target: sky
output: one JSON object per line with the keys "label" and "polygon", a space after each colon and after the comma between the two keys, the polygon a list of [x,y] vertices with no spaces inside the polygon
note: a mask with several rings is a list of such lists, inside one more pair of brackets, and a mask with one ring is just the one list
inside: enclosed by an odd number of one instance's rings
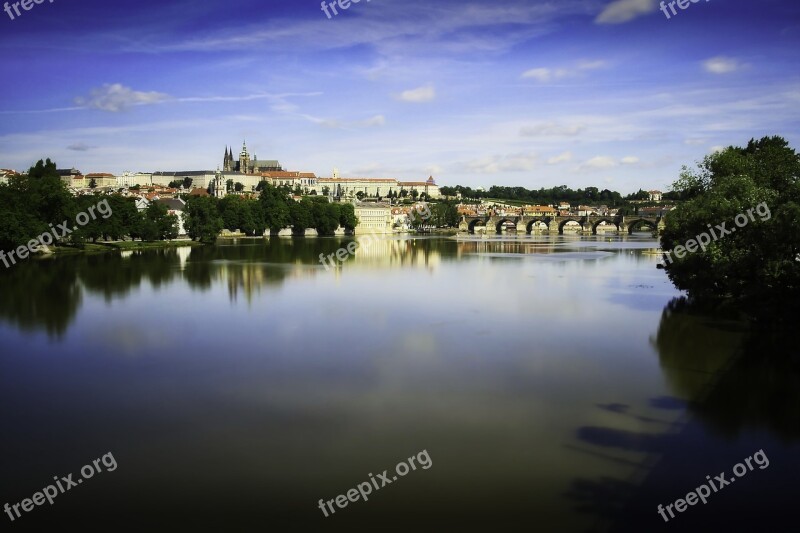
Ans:
{"label": "sky", "polygon": [[0,12],[0,64],[5,82],[0,86],[0,167],[21,170],[48,156],[61,167],[93,172],[208,170],[221,165],[226,145],[238,154],[245,139],[251,156],[279,160],[284,168],[329,177],[335,167],[344,177],[380,177],[419,182],[432,174],[439,185],[607,188],[625,193],[653,189],[668,190],[684,165],[692,166],[713,151],[767,135],[780,135],[800,149],[800,3],[796,0],[702,0],[663,14],[656,0],[362,0],[327,16],[318,0],[114,0],[47,0],[27,10]]}

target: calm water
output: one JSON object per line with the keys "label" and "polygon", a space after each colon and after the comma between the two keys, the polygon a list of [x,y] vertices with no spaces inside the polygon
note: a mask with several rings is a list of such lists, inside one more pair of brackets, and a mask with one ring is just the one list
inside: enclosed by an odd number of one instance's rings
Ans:
{"label": "calm water", "polygon": [[[516,531],[533,527],[541,531],[704,530],[715,520],[757,520],[769,506],[782,510],[784,498],[795,498],[800,414],[800,383],[794,370],[755,362],[746,355],[758,350],[738,323],[682,313],[677,292],[657,265],[654,239],[645,236],[392,238],[372,244],[334,271],[325,271],[317,256],[332,253],[345,241],[333,239],[237,241],[212,247],[32,261],[0,274],[0,389],[2,438],[0,504],[21,502],[52,482],[111,451],[119,465],[14,521],[4,524],[20,531],[75,525],[97,531]],[[655,510],[763,448],[772,463],[665,526]],[[426,449],[433,467],[417,470],[326,519],[317,506],[320,499],[330,500]]]}

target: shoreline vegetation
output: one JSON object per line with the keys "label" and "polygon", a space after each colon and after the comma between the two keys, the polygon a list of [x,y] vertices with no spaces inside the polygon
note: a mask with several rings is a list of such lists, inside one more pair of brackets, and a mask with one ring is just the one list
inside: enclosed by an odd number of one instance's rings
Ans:
{"label": "shoreline vegetation", "polygon": [[[706,157],[695,170],[684,167],[680,177],[671,187],[686,199],[671,212],[661,238],[661,247],[665,252],[665,269],[669,278],[677,288],[687,293],[689,301],[697,308],[740,310],[755,321],[764,323],[793,322],[800,307],[800,233],[796,230],[800,215],[800,157],[784,138],[776,136],[750,140],[745,147],[731,146]],[[697,250],[687,248],[690,253],[675,256],[673,261],[666,262],[666,251],[676,250],[714,226],[726,235]],[[738,221],[742,214],[762,205],[770,215],[748,223],[746,228]],[[737,220],[736,224],[725,231],[725,221]]]}
{"label": "shoreline vegetation", "polygon": [[186,239],[179,239],[181,240],[144,242],[140,241],[124,241],[108,242],[86,243],[80,246],[66,244],[64,245],[52,246],[49,253],[44,251],[36,257],[42,258],[66,255],[91,254],[114,252],[130,251],[202,246],[202,243]]}

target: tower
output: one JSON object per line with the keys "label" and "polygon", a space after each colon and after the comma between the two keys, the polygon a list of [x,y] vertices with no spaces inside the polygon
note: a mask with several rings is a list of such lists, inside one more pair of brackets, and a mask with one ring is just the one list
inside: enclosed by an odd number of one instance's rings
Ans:
{"label": "tower", "polygon": [[234,170],[234,162],[232,154],[232,148],[226,147],[224,159],[223,164],[223,172],[230,172]]}
{"label": "tower", "polygon": [[247,151],[246,144],[246,140],[243,144],[243,147],[239,157],[239,171],[244,174],[249,173],[250,159],[249,153]]}
{"label": "tower", "polygon": [[216,198],[221,198],[225,197],[226,193],[226,184],[224,179],[224,175],[220,171],[218,166],[213,182],[213,196]]}

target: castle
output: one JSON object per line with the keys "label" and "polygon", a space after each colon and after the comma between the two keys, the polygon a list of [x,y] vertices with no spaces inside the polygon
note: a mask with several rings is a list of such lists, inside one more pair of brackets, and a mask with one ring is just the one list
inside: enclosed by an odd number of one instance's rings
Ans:
{"label": "castle", "polygon": [[238,161],[234,159],[233,153],[230,147],[226,148],[223,163],[223,172],[238,172],[244,174],[259,174],[263,172],[283,172],[282,168],[277,160],[258,160],[254,153],[252,160],[248,152],[245,141],[241,152],[240,152]]}

